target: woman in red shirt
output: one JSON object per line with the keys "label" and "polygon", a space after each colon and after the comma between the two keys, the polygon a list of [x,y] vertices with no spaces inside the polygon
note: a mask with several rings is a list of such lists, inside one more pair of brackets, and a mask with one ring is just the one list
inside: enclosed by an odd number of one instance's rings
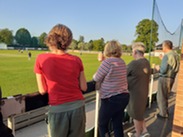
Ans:
{"label": "woman in red shirt", "polygon": [[72,33],[70,29],[66,26],[61,24],[58,24],[52,28],[45,40],[46,44],[49,48],[51,52],[49,53],[45,53],[38,55],[36,61],[34,70],[36,74],[36,77],[39,91],[42,95],[48,92],[49,98],[49,109],[48,118],[49,128],[48,126],[50,136],[53,137],[84,137],[85,133],[85,116],[84,99],[81,90],[86,92],[87,86],[84,71],[83,65],[81,60],[79,57],[66,53],[66,49],[70,44],[72,40]]}

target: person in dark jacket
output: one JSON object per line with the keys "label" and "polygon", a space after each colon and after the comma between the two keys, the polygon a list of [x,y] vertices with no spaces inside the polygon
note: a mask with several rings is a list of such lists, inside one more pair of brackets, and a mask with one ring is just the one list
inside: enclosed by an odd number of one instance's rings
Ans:
{"label": "person in dark jacket", "polygon": [[145,48],[144,44],[140,42],[137,42],[132,45],[133,52],[132,54],[135,60],[134,60],[128,64],[127,69],[128,88],[130,95],[130,100],[128,105],[127,108],[128,113],[133,119],[134,124],[136,133],[128,133],[128,136],[131,137],[148,137],[150,136],[145,125],[144,115],[146,107],[148,96],[149,82],[151,70],[150,71],[150,66],[149,62],[144,56]]}

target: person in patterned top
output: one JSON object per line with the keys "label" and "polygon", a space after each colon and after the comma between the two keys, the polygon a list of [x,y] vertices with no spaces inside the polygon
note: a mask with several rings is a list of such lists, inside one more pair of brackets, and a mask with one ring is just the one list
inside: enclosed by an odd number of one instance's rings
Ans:
{"label": "person in patterned top", "polygon": [[108,127],[110,120],[112,121],[113,128],[115,137],[123,137],[123,128],[122,123],[124,116],[124,109],[125,109],[127,105],[129,100],[129,96],[127,80],[127,72],[126,65],[124,61],[121,57],[122,53],[122,50],[119,42],[112,40],[105,45],[104,52],[105,59],[101,55],[102,60],[103,60],[100,66],[94,76],[94,81],[102,83],[99,89],[99,92],[101,100],[101,106],[99,112],[99,132],[101,137],[111,136],[110,135]]}

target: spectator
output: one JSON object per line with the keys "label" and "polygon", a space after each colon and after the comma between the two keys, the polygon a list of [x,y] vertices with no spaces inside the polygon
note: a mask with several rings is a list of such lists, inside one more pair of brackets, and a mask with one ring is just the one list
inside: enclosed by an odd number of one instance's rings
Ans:
{"label": "spectator", "polygon": [[156,69],[157,70],[159,71],[159,77],[160,75],[158,82],[157,102],[158,103],[159,113],[157,114],[157,118],[168,118],[169,114],[168,109],[168,98],[174,82],[176,76],[179,69],[179,57],[177,53],[172,50],[173,46],[172,42],[168,40],[165,40],[162,45],[163,51],[165,54],[162,58],[161,67],[157,66]]}
{"label": "spectator", "polygon": [[50,137],[85,137],[85,115],[84,98],[81,91],[85,91],[87,88],[83,65],[81,60],[79,57],[66,53],[66,50],[70,44],[72,40],[72,33],[70,29],[66,26],[61,24],[58,24],[52,28],[47,37],[45,41],[51,52],[52,53],[46,53],[38,55],[36,61],[34,70],[36,74],[37,82],[39,91],[42,95],[48,91],[49,101],[48,126]]}
{"label": "spectator", "polygon": [[130,93],[130,98],[129,103],[127,107],[127,111],[130,117],[134,118],[133,119],[134,124],[136,133],[128,133],[128,136],[131,137],[146,137],[150,136],[145,125],[144,116],[144,114],[146,107],[148,96],[149,83],[150,75],[150,65],[148,61],[144,56],[145,48],[144,44],[140,42],[139,42],[132,44],[132,56],[133,56],[135,60],[134,60],[130,63],[129,64],[127,68],[128,88],[128,89]]}
{"label": "spectator", "polygon": [[101,106],[99,112],[99,129],[100,137],[106,137],[110,136],[109,129],[108,130],[109,121],[112,120],[113,128],[115,137],[123,137],[123,130],[122,123],[124,116],[124,110],[126,107],[128,103],[129,99],[129,94],[127,88],[127,79],[126,74],[127,76],[125,62],[121,59],[122,51],[120,44],[116,41],[110,41],[105,45],[104,54],[106,58],[100,56],[98,60],[101,61],[100,57],[101,58],[104,59],[101,64],[96,73],[94,76],[94,81],[101,83],[101,88],[100,86],[99,90],[101,101]]}
{"label": "spectator", "polygon": [[30,60],[32,55],[31,52],[28,52],[28,60]]}

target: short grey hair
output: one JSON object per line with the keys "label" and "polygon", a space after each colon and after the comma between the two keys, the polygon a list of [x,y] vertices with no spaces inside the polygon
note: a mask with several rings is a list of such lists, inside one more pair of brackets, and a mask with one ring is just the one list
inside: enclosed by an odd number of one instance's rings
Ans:
{"label": "short grey hair", "polygon": [[136,51],[138,54],[142,54],[143,55],[144,54],[146,49],[144,44],[141,42],[134,42],[132,45],[132,49]]}

